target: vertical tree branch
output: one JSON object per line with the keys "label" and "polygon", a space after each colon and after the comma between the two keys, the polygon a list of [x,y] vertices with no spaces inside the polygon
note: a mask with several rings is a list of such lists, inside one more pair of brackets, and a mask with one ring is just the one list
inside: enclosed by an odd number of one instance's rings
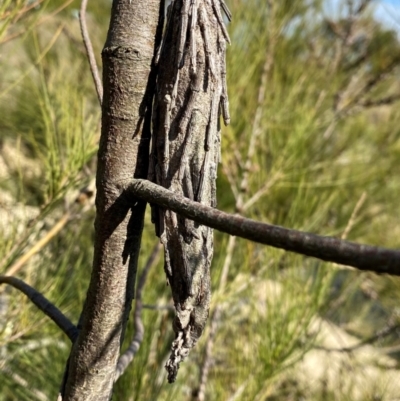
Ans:
{"label": "vertical tree branch", "polygon": [[87,53],[88,59],[98,98],[101,107],[102,104],[103,94],[103,88],[101,80],[92,45],[88,31],[86,21],[86,11],[88,0],[82,0],[79,15],[79,19],[82,37],[85,48]]}
{"label": "vertical tree branch", "polygon": [[128,196],[121,196],[115,184],[130,177],[147,177],[150,131],[151,106],[155,83],[155,71],[152,67],[157,30],[160,8],[160,0],[113,0],[110,26],[105,46],[102,53],[104,90],[102,109],[102,129],[98,156],[95,234],[95,245],[92,275],[82,316],[82,328],[71,352],[63,400],[105,401],[110,399],[115,375],[115,370],[134,294],[134,287],[146,202],[134,200]]}

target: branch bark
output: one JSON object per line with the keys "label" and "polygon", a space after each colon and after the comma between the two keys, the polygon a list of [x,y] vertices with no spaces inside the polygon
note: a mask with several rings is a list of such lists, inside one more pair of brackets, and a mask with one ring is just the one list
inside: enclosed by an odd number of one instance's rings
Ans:
{"label": "branch bark", "polygon": [[134,293],[134,286],[146,203],[142,201],[134,202],[128,197],[122,197],[115,189],[115,183],[133,177],[147,177],[152,96],[155,88],[155,70],[152,66],[156,39],[161,33],[157,27],[161,9],[159,0],[113,0],[110,26],[105,46],[102,53],[103,63],[103,78],[102,129],[98,156],[95,234],[95,245],[92,275],[82,316],[82,328],[71,352],[65,387],[62,391],[62,400],[108,401],[111,396],[117,362]]}
{"label": "branch bark", "polygon": [[95,57],[93,48],[87,27],[86,18],[86,11],[88,0],[82,0],[79,15],[79,19],[81,31],[82,38],[86,51],[95,87],[100,106],[101,106],[103,97],[103,88],[100,76]]}
{"label": "branch bark", "polygon": [[14,277],[8,276],[0,276],[0,284],[7,284],[22,292],[31,300],[34,305],[51,319],[68,337],[72,342],[76,339],[78,332],[76,327],[57,307],[39,292],[35,289],[23,281]]}
{"label": "branch bark", "polygon": [[173,211],[187,218],[229,234],[247,239],[256,242],[330,262],[351,266],[361,270],[371,271],[379,274],[383,273],[400,276],[400,251],[356,243],[332,237],[323,236],[259,222],[251,219],[244,218],[238,215],[232,215],[190,200],[146,180],[134,179],[124,184],[119,183],[120,188],[132,194],[137,198]]}

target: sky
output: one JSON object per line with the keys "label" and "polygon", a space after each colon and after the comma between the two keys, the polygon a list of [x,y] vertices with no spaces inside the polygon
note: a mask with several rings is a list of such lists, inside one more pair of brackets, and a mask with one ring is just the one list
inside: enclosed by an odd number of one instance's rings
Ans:
{"label": "sky", "polygon": [[378,0],[375,9],[374,17],[385,25],[396,30],[400,35],[400,0]]}

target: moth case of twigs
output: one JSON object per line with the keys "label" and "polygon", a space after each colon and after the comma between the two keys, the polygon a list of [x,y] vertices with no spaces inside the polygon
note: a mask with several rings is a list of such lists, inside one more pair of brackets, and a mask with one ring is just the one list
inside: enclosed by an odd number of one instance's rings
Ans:
{"label": "moth case of twigs", "polygon": [[[225,124],[229,124],[229,118],[225,60],[226,44],[229,39],[221,12],[230,13],[225,4],[219,0],[175,0],[169,5],[163,38],[157,57],[158,69],[157,94],[153,106],[153,129],[149,176],[150,180],[180,195],[209,206],[216,207],[216,188],[217,168],[220,158],[221,133],[219,120],[222,113]],[[213,252],[213,230],[181,217],[171,211],[152,206],[152,219],[164,248],[165,263],[164,268],[171,289],[176,311],[173,327],[175,334],[170,357],[166,365],[169,383],[175,381],[180,363],[188,354],[203,332],[208,316],[211,296],[210,268]]]}

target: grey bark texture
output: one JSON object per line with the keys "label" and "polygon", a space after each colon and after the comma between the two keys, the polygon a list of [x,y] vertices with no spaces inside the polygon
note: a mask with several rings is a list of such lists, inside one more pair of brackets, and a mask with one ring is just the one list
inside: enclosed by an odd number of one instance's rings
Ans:
{"label": "grey bark texture", "polygon": [[134,286],[146,203],[122,196],[116,188],[116,183],[133,177],[142,178],[147,177],[150,134],[150,121],[152,97],[154,90],[155,75],[152,69],[156,34],[160,11],[160,0],[113,0],[110,25],[105,46],[102,53],[104,92],[102,110],[102,129],[98,157],[94,260],[91,280],[81,320],[81,328],[78,338],[71,351],[62,397],[63,401],[103,401],[111,398],[117,362],[134,293]]}
{"label": "grey bark texture", "polygon": [[[211,207],[216,207],[216,177],[220,154],[220,116],[221,110],[226,124],[229,122],[228,102],[226,84],[225,50],[228,37],[222,18],[221,0],[174,0],[169,7],[162,45],[159,49],[157,91],[153,113],[153,135],[149,179],[181,196]],[[178,216],[175,212],[153,205],[152,219],[156,227],[156,233],[164,246],[165,272],[172,291],[176,313],[173,325],[175,337],[166,366],[169,382],[175,381],[180,363],[194,346],[203,332],[208,317],[211,295],[210,267],[213,253],[213,229]]]}

